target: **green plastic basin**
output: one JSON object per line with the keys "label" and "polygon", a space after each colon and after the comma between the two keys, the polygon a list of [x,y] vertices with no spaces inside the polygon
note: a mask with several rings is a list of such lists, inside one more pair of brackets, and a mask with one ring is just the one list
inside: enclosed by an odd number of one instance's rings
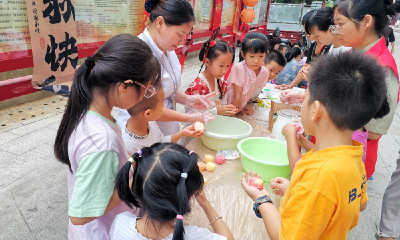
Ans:
{"label": "green plastic basin", "polygon": [[242,157],[242,161],[243,169],[247,172],[248,170],[255,171],[261,176],[264,182],[270,182],[270,180],[276,177],[280,177],[289,178],[291,172],[289,164],[287,152],[286,147],[284,143],[279,141],[267,138],[255,137],[242,139],[238,144],[237,149],[241,153]]}
{"label": "green plastic basin", "polygon": [[214,120],[210,122],[205,125],[205,132],[201,139],[204,145],[209,148],[216,151],[223,150],[236,149],[239,141],[250,136],[253,132],[251,125],[244,121],[233,117],[228,117],[224,116],[216,115]]}

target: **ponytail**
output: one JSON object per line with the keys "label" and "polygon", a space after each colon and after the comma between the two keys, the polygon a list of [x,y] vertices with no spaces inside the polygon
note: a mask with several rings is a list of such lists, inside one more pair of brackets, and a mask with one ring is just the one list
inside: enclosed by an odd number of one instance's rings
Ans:
{"label": "ponytail", "polygon": [[[191,169],[195,169],[197,165],[197,162],[198,156],[196,153],[192,152],[188,152],[189,157],[190,161],[189,160],[189,165],[186,165],[185,169],[183,170],[184,172],[180,174],[180,179],[177,186],[177,190],[178,208],[177,218],[174,232],[173,236],[173,240],[183,240],[184,234],[183,218],[181,220],[181,216],[190,212],[190,209],[188,192],[191,192],[191,189],[188,189],[186,185],[190,185],[191,184],[186,184],[186,181],[189,174],[192,174]],[[195,167],[193,163],[195,163]]]}
{"label": "ponytail", "polygon": [[[137,37],[130,34],[121,34],[111,38],[98,49],[93,57],[89,56],[83,65],[78,68],[74,78],[66,108],[55,139],[54,150],[55,157],[61,162],[67,165],[72,173],[70,158],[68,154],[68,146],[69,140],[74,131],[88,110],[93,100],[93,90],[95,89],[107,99],[111,88],[117,87],[117,84],[135,77],[136,82],[146,85],[150,82],[156,86],[160,82],[161,70],[158,60],[153,56],[150,48],[147,44]],[[141,87],[136,85],[129,85],[130,88],[134,88],[139,95],[142,92]]]}
{"label": "ponytail", "polygon": [[85,62],[85,64],[79,67],[75,76],[67,103],[67,106],[65,110],[64,116],[69,116],[63,118],[60,124],[55,141],[54,150],[56,158],[60,161],[68,166],[71,172],[72,172],[71,164],[69,159],[68,150],[68,142],[70,137],[80,121],[86,112],[87,112],[91,102],[92,102],[93,98],[91,90],[87,82],[89,78],[87,78],[94,66],[95,61],[89,56]]}
{"label": "ponytail", "polygon": [[132,186],[129,185],[130,176],[130,171],[131,167],[135,161],[135,165],[133,174],[133,181],[136,182],[138,165],[139,165],[138,161],[141,156],[141,152],[137,151],[139,152],[134,153],[130,159],[124,165],[120,170],[117,175],[115,182],[115,187],[117,190],[119,198],[124,202],[131,208],[133,208],[133,206],[140,207],[140,203],[138,201],[134,196],[132,190],[131,191]]}
{"label": "ponytail", "polygon": [[293,48],[288,52],[286,56],[287,60],[287,62],[289,62],[293,59],[301,55],[301,49],[297,47],[296,47],[294,48]]}

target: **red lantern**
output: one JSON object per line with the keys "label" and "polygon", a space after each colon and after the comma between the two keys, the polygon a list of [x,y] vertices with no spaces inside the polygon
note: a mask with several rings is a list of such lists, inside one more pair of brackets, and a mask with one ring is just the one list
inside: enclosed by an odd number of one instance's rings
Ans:
{"label": "red lantern", "polygon": [[258,0],[243,0],[244,4],[245,5],[249,7],[254,7],[258,2]]}
{"label": "red lantern", "polygon": [[242,22],[245,23],[251,23],[255,18],[255,11],[252,9],[245,9],[241,12],[240,17]]}

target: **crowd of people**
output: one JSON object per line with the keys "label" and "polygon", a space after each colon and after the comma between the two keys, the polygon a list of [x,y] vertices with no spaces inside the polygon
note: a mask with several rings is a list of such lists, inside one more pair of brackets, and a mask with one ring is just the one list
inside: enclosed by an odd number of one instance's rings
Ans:
{"label": "crowd of people", "polygon": [[[203,190],[204,180],[197,164],[199,156],[178,143],[182,137],[202,137],[205,128],[196,128],[195,123],[212,121],[214,115],[234,116],[238,114],[254,114],[254,109],[246,104],[256,98],[269,80],[284,90],[285,98],[293,97],[291,87],[302,86],[307,89],[302,97],[301,122],[306,133],[314,137],[313,142],[297,134],[297,128],[289,123],[282,131],[286,139],[289,162],[292,172],[290,181],[280,177],[270,180],[276,194],[283,196],[280,209],[275,208],[268,192],[249,185],[249,177],[261,177],[255,172],[243,173],[241,183],[245,192],[254,201],[254,205],[242,208],[253,208],[257,216],[262,218],[270,239],[347,239],[347,233],[358,224],[360,213],[368,206],[367,181],[374,171],[377,157],[379,139],[386,134],[393,119],[399,96],[399,77],[396,63],[387,47],[385,39],[389,16],[400,11],[400,1],[382,0],[338,0],[333,8],[325,7],[311,11],[305,15],[302,22],[308,39],[312,42],[307,52],[298,44],[289,47],[276,38],[271,41],[262,33],[248,32],[241,43],[239,63],[234,63],[235,44],[218,39],[211,39],[205,42],[200,52],[199,60],[205,67],[185,91],[181,91],[181,66],[174,50],[185,42],[185,37],[191,31],[195,19],[192,7],[187,0],[147,0],[144,7],[150,15],[150,25],[138,36],[122,34],[109,39],[77,70],[65,112],[55,141],[54,150],[56,158],[68,166],[68,180],[69,220],[68,233],[69,239],[234,239],[232,232],[207,199]],[[399,203],[400,159],[383,199],[381,223],[376,237],[380,239],[393,239],[400,236],[400,207]],[[184,224],[185,216],[191,212],[190,201],[194,197],[204,211],[214,231]],[[119,108],[117,121],[110,115],[113,107]],[[176,103],[184,105],[187,111],[183,113],[176,111]],[[298,144],[308,151],[300,156]],[[178,122],[192,123],[182,129]],[[229,77],[225,77],[232,65]]]}

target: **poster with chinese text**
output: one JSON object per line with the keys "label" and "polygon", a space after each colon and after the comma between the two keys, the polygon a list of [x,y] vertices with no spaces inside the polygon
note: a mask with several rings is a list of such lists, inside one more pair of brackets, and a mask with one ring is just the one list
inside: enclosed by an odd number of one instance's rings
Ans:
{"label": "poster with chinese text", "polygon": [[26,0],[28,14],[34,65],[32,83],[34,88],[52,91],[61,94],[65,91],[68,92],[67,86],[71,84],[73,79],[78,60],[78,50],[76,36],[74,2],[73,0]]}

